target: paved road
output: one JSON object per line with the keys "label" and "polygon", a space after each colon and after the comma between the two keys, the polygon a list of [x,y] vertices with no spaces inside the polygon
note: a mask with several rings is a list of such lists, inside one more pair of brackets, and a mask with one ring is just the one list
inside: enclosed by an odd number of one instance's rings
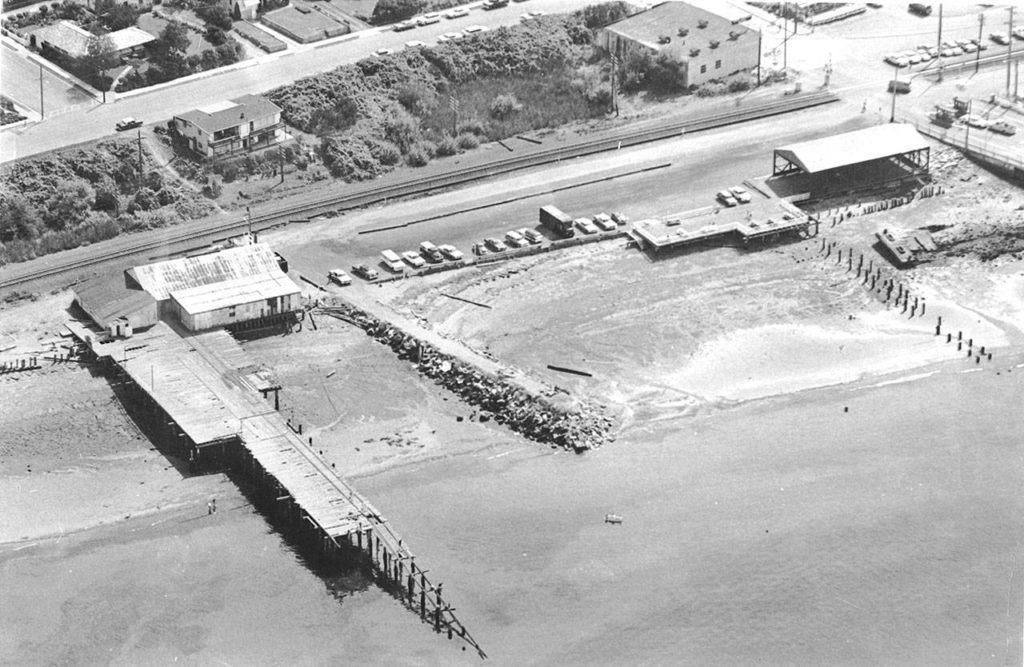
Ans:
{"label": "paved road", "polygon": [[[526,8],[552,13],[578,7],[580,2],[572,0],[532,0],[527,4],[513,4],[503,9],[487,12],[474,8],[469,16],[398,33],[383,28],[354,33],[356,37],[323,45],[310,44],[281,55],[276,54],[249,61],[246,67],[120,99],[106,105],[97,103],[18,130],[0,132],[0,162],[111,135],[117,119],[129,116],[142,118],[150,122],[158,122],[206,103],[271,89],[308,75],[326,71],[363,58],[380,48],[400,49],[406,41],[417,40],[432,43],[443,33],[476,24],[492,27],[517,22]],[[4,67],[5,89],[7,73]]]}
{"label": "paved road", "polygon": [[42,70],[43,88],[43,110],[47,116],[65,113],[75,108],[84,108],[92,105],[93,100],[86,92],[50,71],[30,61],[5,42],[0,47],[0,74],[2,74],[2,91],[5,96],[37,113],[40,113],[40,73]]}

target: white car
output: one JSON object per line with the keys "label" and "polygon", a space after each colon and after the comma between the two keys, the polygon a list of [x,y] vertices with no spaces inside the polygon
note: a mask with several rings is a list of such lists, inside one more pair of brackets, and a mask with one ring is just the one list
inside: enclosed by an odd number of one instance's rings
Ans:
{"label": "white car", "polygon": [[340,286],[346,286],[352,284],[352,279],[346,271],[339,269],[335,269],[328,272],[328,279]]}
{"label": "white car", "polygon": [[584,234],[590,235],[598,233],[598,229],[590,219],[586,218],[581,218],[574,220],[574,224],[577,229]]}
{"label": "white car", "polygon": [[540,244],[544,238],[537,230],[529,228],[522,228],[516,231],[531,244]]}
{"label": "white car", "polygon": [[481,32],[485,32],[489,30],[489,28],[485,26],[481,25],[472,25],[464,28],[463,32],[466,34],[473,34]]}
{"label": "white car", "polygon": [[406,251],[402,253],[402,257],[408,264],[414,268],[422,268],[425,264],[425,260],[417,253],[413,251]]}
{"label": "white car", "polygon": [[751,196],[747,190],[741,186],[734,186],[729,189],[729,191],[737,202],[742,203],[750,203],[752,199]]}
{"label": "white car", "polygon": [[395,31],[401,31],[408,30],[412,29],[416,27],[416,21],[409,19],[411,20],[405,20],[394,24],[393,29]]}
{"label": "white car", "polygon": [[440,22],[442,16],[438,13],[428,13],[423,15],[416,19],[416,23],[420,26],[424,26]]}
{"label": "white car", "polygon": [[445,33],[437,38],[437,43],[444,43],[458,40],[464,37],[464,35],[462,32],[454,31]]}
{"label": "white car", "polygon": [[454,246],[449,244],[439,245],[438,248],[443,256],[447,259],[454,261],[460,260],[464,257],[463,253]]}
{"label": "white car", "polygon": [[532,11],[522,14],[519,19],[524,23],[539,18],[546,13],[542,11]]}
{"label": "white car", "polygon": [[505,241],[510,247],[519,248],[527,246],[530,243],[517,231],[508,231],[505,236]]}
{"label": "white car", "polygon": [[442,14],[445,18],[450,19],[454,19],[462,17],[468,16],[469,12],[467,8],[463,7],[457,7],[446,11]]}
{"label": "white car", "polygon": [[964,118],[964,122],[971,127],[982,129],[989,127],[989,121],[976,114],[972,114]]}
{"label": "white car", "polygon": [[394,53],[394,50],[386,48],[381,48],[374,51],[373,55],[379,57],[390,55]]}
{"label": "white car", "polygon": [[593,218],[593,223],[603,231],[612,231],[617,229],[616,223],[612,220],[610,216],[605,213],[598,213]]}
{"label": "white car", "polygon": [[405,43],[404,46],[407,50],[408,49],[422,48],[428,46],[425,42],[418,40],[413,40]]}

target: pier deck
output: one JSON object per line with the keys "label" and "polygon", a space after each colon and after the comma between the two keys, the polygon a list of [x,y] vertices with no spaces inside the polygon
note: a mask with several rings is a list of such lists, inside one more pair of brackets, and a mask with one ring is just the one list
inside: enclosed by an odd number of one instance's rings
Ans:
{"label": "pier deck", "polygon": [[302,427],[290,423],[263,394],[279,388],[271,374],[250,360],[242,347],[224,330],[193,335],[163,322],[128,339],[109,339],[105,334],[73,321],[67,328],[99,358],[115,368],[136,399],[128,406],[158,416],[158,423],[174,444],[186,451],[193,465],[214,459],[222,464],[230,461],[255,482],[262,495],[292,523],[303,529],[322,554],[330,555],[354,549],[362,553],[389,586],[396,587],[410,607],[415,608],[414,593],[419,592],[419,613],[425,621],[431,613],[435,631],[446,629],[451,639],[455,634],[486,656],[441,597],[441,586],[433,587],[415,562],[415,556],[383,516],[367,499],[341,478],[312,448],[312,438],[302,436]]}

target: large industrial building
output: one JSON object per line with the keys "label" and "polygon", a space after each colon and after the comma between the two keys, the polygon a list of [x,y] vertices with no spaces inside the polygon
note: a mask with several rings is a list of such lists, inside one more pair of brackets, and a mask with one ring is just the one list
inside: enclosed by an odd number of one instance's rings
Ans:
{"label": "large industrial building", "polygon": [[696,86],[746,70],[754,70],[760,64],[760,33],[743,24],[751,15],[725,2],[707,3],[669,1],[605,27],[599,34],[599,42],[609,53],[624,59],[632,53],[647,53],[653,55],[664,55],[679,63],[683,87]]}
{"label": "large industrial building", "polygon": [[132,331],[152,326],[159,320],[177,323],[186,330],[193,332],[223,327],[231,329],[275,323],[292,317],[301,307],[301,290],[281,268],[278,256],[265,244],[255,243],[202,254],[174,259],[135,267],[115,276],[91,280],[76,288],[76,301],[97,325],[114,335],[131,335]]}

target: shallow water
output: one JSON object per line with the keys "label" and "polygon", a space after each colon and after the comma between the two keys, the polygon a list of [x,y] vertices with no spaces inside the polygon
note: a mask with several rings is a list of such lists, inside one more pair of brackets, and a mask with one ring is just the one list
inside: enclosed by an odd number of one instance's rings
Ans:
{"label": "shallow water", "polygon": [[[355,481],[401,532],[495,664],[1021,664],[1021,554],[1024,459],[1021,373],[964,373],[942,372],[916,381],[864,389],[834,388],[644,428],[635,427],[615,444],[582,457],[545,451],[530,443],[458,457],[401,468]],[[476,664],[476,657],[436,634],[382,591],[351,579],[338,589],[312,573],[239,497],[221,500],[225,509],[213,518],[176,513],[119,528],[98,529],[52,544],[0,556],[0,655],[11,664],[300,664]],[[609,511],[625,516],[621,527],[602,522]]]}

